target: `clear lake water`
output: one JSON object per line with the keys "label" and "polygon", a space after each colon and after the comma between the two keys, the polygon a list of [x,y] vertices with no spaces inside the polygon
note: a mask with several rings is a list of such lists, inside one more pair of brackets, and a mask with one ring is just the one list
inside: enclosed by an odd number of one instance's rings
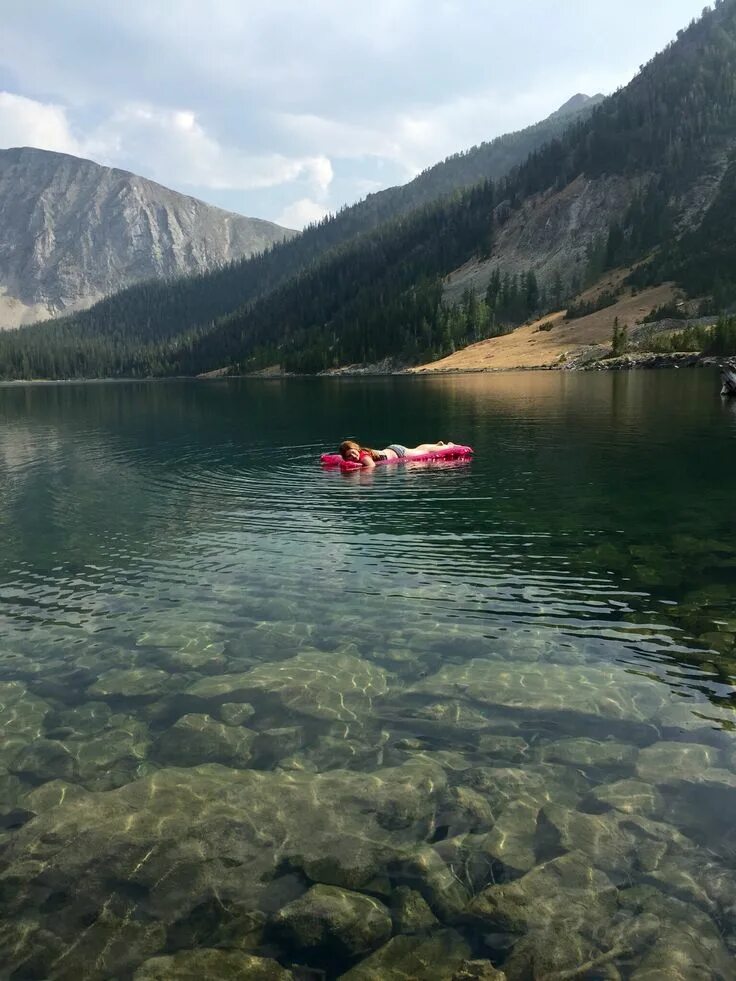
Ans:
{"label": "clear lake water", "polygon": [[[472,980],[505,975],[510,981],[736,979],[736,406],[720,399],[717,371],[693,369],[667,372],[591,373],[534,372],[419,378],[244,380],[2,386],[0,398],[0,977],[11,981],[194,978]],[[321,469],[318,456],[349,436],[373,446],[443,439],[474,445],[473,461],[407,464],[348,474]]]}

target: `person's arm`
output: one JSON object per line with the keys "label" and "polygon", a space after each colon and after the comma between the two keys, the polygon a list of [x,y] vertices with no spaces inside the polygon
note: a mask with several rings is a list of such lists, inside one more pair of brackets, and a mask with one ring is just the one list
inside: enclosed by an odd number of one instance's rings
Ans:
{"label": "person's arm", "polygon": [[361,460],[361,463],[364,468],[375,468],[376,465],[370,454],[364,454]]}

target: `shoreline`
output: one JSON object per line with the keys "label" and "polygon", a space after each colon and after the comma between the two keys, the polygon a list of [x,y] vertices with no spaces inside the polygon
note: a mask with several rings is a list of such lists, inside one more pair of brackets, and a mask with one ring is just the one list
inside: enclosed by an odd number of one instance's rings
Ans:
{"label": "shoreline", "polygon": [[181,381],[216,382],[237,379],[257,379],[269,381],[310,378],[320,379],[409,377],[420,378],[468,375],[543,372],[572,373],[602,371],[638,371],[667,370],[683,368],[720,368],[722,364],[733,360],[733,356],[717,357],[684,352],[668,353],[641,352],[625,354],[615,358],[605,358],[587,363],[505,367],[425,368],[354,367],[324,371],[310,374],[302,373],[276,372],[272,370],[227,374],[220,371],[196,375],[129,377],[103,377],[44,379],[40,378],[0,380],[0,387],[87,384],[119,384],[135,382],[148,384],[158,382],[171,383]]}

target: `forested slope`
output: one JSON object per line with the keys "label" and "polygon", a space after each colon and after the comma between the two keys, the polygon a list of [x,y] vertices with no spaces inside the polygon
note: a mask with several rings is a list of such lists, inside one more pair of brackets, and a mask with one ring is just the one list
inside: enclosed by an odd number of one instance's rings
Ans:
{"label": "forested slope", "polygon": [[214,321],[269,293],[319,260],[323,255],[380,226],[486,178],[497,178],[525,160],[529,152],[562,132],[568,124],[589,114],[601,98],[577,95],[543,122],[454,155],[425,171],[408,184],[383,190],[306,229],[303,234],[250,260],[230,263],[210,273],[171,280],[152,280],[117,293],[84,312],[55,320],[48,330],[32,327],[19,339],[5,338],[4,349],[16,353],[9,361],[0,361],[0,374],[26,377],[28,371],[41,376],[56,375],[116,374],[127,369],[133,349],[160,345],[161,351],[148,351],[148,371],[162,371],[169,339],[194,330],[206,330]]}

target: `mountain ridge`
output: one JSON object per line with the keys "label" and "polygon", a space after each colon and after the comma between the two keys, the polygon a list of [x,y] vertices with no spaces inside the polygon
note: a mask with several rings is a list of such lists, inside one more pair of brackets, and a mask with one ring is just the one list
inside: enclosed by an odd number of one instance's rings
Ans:
{"label": "mountain ridge", "polygon": [[168,278],[183,274],[195,274],[260,251],[294,232],[261,219],[254,219],[229,212],[125,170],[101,165],[74,155],[30,147],[0,149],[0,290],[0,325],[16,326],[25,321],[83,308],[122,287],[154,277]]}

